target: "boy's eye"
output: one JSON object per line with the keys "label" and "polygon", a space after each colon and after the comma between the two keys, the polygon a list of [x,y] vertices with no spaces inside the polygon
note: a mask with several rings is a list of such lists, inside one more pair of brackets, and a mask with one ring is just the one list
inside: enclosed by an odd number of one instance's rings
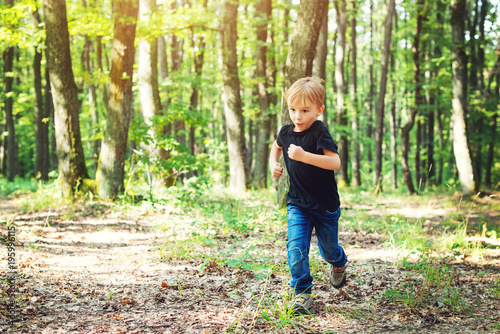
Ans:
{"label": "boy's eye", "polygon": [[305,113],[309,112],[309,110],[303,110],[304,114]]}

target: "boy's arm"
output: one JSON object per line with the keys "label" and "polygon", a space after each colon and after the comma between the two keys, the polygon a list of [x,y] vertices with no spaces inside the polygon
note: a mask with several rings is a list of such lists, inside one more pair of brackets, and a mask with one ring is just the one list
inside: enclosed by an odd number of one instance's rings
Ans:
{"label": "boy's arm", "polygon": [[327,149],[323,149],[324,155],[316,154],[304,151],[302,147],[291,144],[288,150],[288,155],[291,159],[315,166],[321,168],[329,170],[336,170],[340,168],[341,163],[339,155],[335,152]]}
{"label": "boy's arm", "polygon": [[271,150],[269,162],[270,169],[273,177],[277,178],[281,176],[283,171],[283,168],[279,162],[280,157],[281,159],[282,151],[282,147],[279,146],[275,140],[274,142],[271,149]]}

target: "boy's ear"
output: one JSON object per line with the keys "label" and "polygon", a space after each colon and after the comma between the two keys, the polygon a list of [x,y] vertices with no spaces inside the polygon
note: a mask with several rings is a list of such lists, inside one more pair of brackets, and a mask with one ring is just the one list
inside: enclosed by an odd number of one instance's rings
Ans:
{"label": "boy's ear", "polygon": [[323,112],[325,108],[325,105],[322,105],[319,109],[317,114],[318,118]]}

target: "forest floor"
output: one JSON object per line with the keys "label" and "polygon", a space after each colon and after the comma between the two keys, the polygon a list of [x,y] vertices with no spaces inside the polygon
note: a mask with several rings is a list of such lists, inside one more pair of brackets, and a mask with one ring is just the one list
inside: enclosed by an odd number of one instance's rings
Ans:
{"label": "forest floor", "polygon": [[276,209],[269,193],[248,193],[239,197],[212,192],[212,198],[187,194],[179,200],[122,204],[88,201],[34,210],[26,197],[0,200],[0,230],[5,240],[9,225],[14,234],[15,271],[8,270],[7,241],[0,242],[0,333],[321,333],[500,333],[500,239],[495,238],[500,231],[500,194],[464,200],[455,194],[414,197],[358,194],[343,197],[340,240],[349,258],[347,286],[338,291],[328,284],[326,264],[320,258],[315,241],[311,250],[311,265],[315,279],[315,305],[312,315],[292,316],[285,306],[290,299],[289,278],[286,261],[286,213]]}

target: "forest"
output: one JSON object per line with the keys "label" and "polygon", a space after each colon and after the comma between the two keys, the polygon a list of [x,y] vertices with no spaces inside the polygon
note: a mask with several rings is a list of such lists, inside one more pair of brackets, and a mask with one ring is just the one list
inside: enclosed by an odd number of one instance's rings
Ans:
{"label": "forest", "polygon": [[[164,333],[342,333],[429,332],[442,333],[500,331],[500,241],[500,169],[498,137],[500,109],[500,31],[497,0],[10,0],[0,0],[0,107],[0,264],[0,329],[13,332],[135,333],[145,331]],[[311,315],[296,317],[285,307],[290,297],[286,259],[286,214],[283,203],[289,186],[286,174],[278,180],[269,173],[269,150],[282,126],[291,122],[284,94],[297,79],[309,76],[324,78],[326,95],[321,119],[337,142],[342,165],[335,173],[342,204],[340,235],[350,259],[348,286],[336,292],[329,288],[325,265],[314,246],[311,264],[318,286],[316,311]]]}

